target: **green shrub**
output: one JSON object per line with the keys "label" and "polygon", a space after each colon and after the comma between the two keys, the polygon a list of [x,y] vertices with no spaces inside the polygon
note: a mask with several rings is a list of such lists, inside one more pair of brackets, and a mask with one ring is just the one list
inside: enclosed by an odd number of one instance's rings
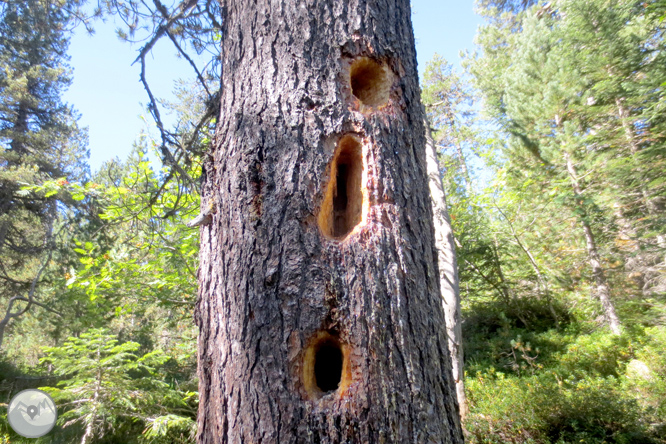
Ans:
{"label": "green shrub", "polygon": [[562,384],[543,386],[533,399],[536,414],[544,424],[544,430],[552,443],[565,442],[608,443],[627,444],[654,443],[647,430],[640,424],[640,410],[635,400],[623,395],[619,382],[615,377],[608,377],[590,377],[576,381],[569,381]]}
{"label": "green shrub", "polygon": [[556,358],[560,373],[568,374],[602,376],[619,376],[624,364],[632,358],[634,348],[632,340],[627,335],[619,336],[603,331],[585,335],[580,335],[575,340],[567,346],[566,351]]}
{"label": "green shrub", "polygon": [[[474,360],[477,371],[473,377],[467,371],[465,383],[471,411],[465,422],[469,443],[490,444],[513,443],[556,444],[572,443],[641,444],[666,443],[666,327],[653,327],[644,331],[638,328],[620,337],[601,331],[588,334],[567,333],[555,330],[534,333],[528,330],[512,328],[500,329],[495,337],[489,337],[484,350],[481,341],[472,350],[470,359]],[[508,355],[518,364],[528,360],[526,372],[525,365],[515,368],[506,364]]]}
{"label": "green shrub", "polygon": [[636,352],[636,358],[628,364],[623,380],[625,390],[638,401],[644,412],[645,420],[650,423],[655,432],[666,441],[666,328],[662,327],[646,328],[645,335],[641,340],[643,346]]}
{"label": "green shrub", "polygon": [[508,376],[495,372],[488,372],[466,380],[470,412],[465,424],[468,434],[468,442],[489,444],[512,443],[580,443],[639,444],[657,443],[648,427],[641,420],[641,409],[634,399],[624,396],[620,381],[613,377],[591,377],[580,380],[573,378],[563,381],[554,374],[542,374],[528,377]]}
{"label": "green shrub", "polygon": [[547,442],[543,427],[533,409],[534,405],[530,399],[533,394],[534,377],[522,378],[515,376],[507,376],[491,369],[486,373],[477,373],[476,377],[466,379],[466,389],[470,412],[465,422],[468,437],[467,441],[471,443],[497,444],[508,443],[538,443]]}

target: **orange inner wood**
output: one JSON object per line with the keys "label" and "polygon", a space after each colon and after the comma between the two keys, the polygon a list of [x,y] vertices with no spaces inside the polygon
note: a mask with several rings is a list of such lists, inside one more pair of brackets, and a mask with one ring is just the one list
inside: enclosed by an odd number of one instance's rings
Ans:
{"label": "orange inner wood", "polygon": [[384,105],[388,100],[392,83],[392,77],[388,69],[383,65],[371,59],[364,57],[356,59],[351,65],[350,70],[350,82],[353,95],[360,100],[362,104],[371,107],[378,107]]}
{"label": "orange inner wood", "polygon": [[[351,382],[351,367],[349,361],[349,347],[340,342],[339,338],[325,331],[320,331],[315,334],[310,341],[304,353],[303,360],[303,381],[306,392],[311,399],[318,399],[330,393],[336,393],[339,397],[343,396]],[[327,354],[334,354],[338,352],[341,356],[340,369],[330,369],[322,368],[322,362],[318,364],[317,360],[327,360],[323,365],[337,365],[337,357],[332,360],[328,360]],[[332,376],[329,374],[321,373],[328,371],[336,375],[339,370],[339,381],[334,381],[326,380]],[[321,386],[325,386],[323,390]]]}
{"label": "orange inner wood", "polygon": [[352,136],[345,136],[340,140],[330,168],[330,177],[318,218],[319,227],[325,236],[335,239],[343,239],[355,229],[362,221],[368,205],[367,190],[364,185],[364,169],[362,147],[358,140]]}

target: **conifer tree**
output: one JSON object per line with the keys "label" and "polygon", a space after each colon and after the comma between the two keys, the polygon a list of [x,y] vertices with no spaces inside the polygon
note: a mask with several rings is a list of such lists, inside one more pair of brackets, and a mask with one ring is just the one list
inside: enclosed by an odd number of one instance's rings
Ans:
{"label": "conifer tree", "polygon": [[47,307],[35,298],[39,288],[39,283],[48,273],[60,222],[65,211],[75,207],[76,201],[71,196],[53,191],[36,194],[21,189],[27,185],[41,185],[45,180],[84,181],[88,174],[86,140],[86,133],[77,126],[75,111],[61,100],[62,92],[72,82],[66,54],[72,24],[80,4],[79,0],[44,1],[40,0],[19,0],[0,4],[0,296],[0,346],[4,330],[10,320],[19,316],[34,304]]}
{"label": "conifer tree", "polygon": [[[659,100],[654,96],[657,90],[655,62],[661,59],[659,48],[663,46],[660,27],[655,20],[650,20],[645,8],[629,0],[561,1],[530,8],[511,19],[498,14],[497,10],[488,10],[494,21],[482,30],[480,39],[484,54],[470,65],[486,98],[487,108],[510,137],[505,153],[515,166],[538,173],[548,190],[562,189],[563,183],[567,182],[571,195],[563,196],[565,206],[578,219],[596,294],[600,298],[608,325],[619,333],[619,321],[611,302],[611,288],[603,267],[603,251],[611,249],[609,242],[613,235],[607,228],[616,224],[632,237],[639,236],[636,221],[657,221],[662,210],[659,207],[661,189],[655,179],[657,169],[644,161],[649,152],[652,165],[660,165],[663,144],[651,129],[662,119],[644,113]],[[658,241],[664,237],[657,225],[647,223]]]}
{"label": "conifer tree", "polygon": [[[468,413],[463,378],[463,351],[461,306],[456,247],[465,249],[453,235],[447,202],[451,193],[452,201],[468,210],[467,202],[474,199],[471,173],[465,153],[475,144],[475,133],[472,128],[475,114],[472,110],[473,97],[469,85],[455,71],[452,65],[443,58],[436,54],[426,67],[422,82],[422,99],[426,108],[427,121],[426,135],[427,139],[426,148],[435,230],[435,239],[439,258],[440,284],[446,316],[447,332],[458,401],[462,419]],[[431,127],[435,130],[435,134],[431,134]]]}

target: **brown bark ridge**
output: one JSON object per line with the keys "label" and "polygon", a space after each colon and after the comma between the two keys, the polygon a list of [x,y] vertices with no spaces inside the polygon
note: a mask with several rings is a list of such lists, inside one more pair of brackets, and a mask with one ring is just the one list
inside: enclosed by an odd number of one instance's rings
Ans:
{"label": "brown bark ridge", "polygon": [[223,2],[224,16],[221,112],[214,148],[204,168],[203,207],[213,202],[216,210],[201,231],[200,291],[195,316],[200,331],[198,347],[200,390],[197,442],[202,443],[462,443],[462,436],[444,326],[426,170],[424,129],[408,0],[352,0],[343,2],[267,0],[229,0]]}
{"label": "brown bark ridge", "polygon": [[462,339],[462,326],[459,282],[455,240],[448,212],[445,193],[443,189],[441,171],[438,159],[435,143],[432,137],[427,119],[424,123],[426,127],[426,150],[427,168],[432,209],[435,240],[438,256],[438,263],[442,301],[445,314],[449,350],[452,362],[452,369],[461,419],[464,420],[468,412],[464,387],[464,355]]}

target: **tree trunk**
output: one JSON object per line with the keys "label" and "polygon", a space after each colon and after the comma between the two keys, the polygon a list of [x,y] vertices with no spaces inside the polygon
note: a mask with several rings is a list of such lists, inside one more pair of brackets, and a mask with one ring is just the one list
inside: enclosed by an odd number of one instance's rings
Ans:
{"label": "tree trunk", "polygon": [[[89,418],[86,425],[85,432],[81,440],[81,444],[87,444],[92,443],[95,437],[95,423],[97,422],[97,418],[99,403],[99,398],[101,389],[102,375],[102,371],[100,367],[96,375],[97,377],[95,383],[95,391],[91,401],[92,405],[92,411],[88,415]],[[101,354],[99,346],[96,353],[97,363],[99,366],[101,359]]]}
{"label": "tree trunk", "polygon": [[431,136],[430,127],[426,119],[426,152],[427,168],[433,215],[435,238],[435,245],[437,249],[440,287],[445,315],[449,350],[451,355],[453,375],[461,418],[463,420],[468,412],[464,388],[464,372],[463,368],[464,360],[462,337],[461,315],[459,281],[454,237],[448,213],[445,194],[443,188],[440,168],[434,141]]}
{"label": "tree trunk", "polygon": [[[586,242],[586,246],[588,259],[592,272],[596,287],[596,295],[599,299],[602,305],[606,322],[613,333],[617,335],[621,334],[621,326],[610,297],[610,289],[605,276],[596,244],[591,227],[586,218],[587,211],[581,219],[580,218],[583,229]],[[569,174],[576,199],[581,199],[582,191],[578,179],[575,167],[569,155],[565,154],[567,165],[567,169]]]}
{"label": "tree trunk", "polygon": [[353,0],[349,2],[295,2],[283,0],[226,0],[224,7],[221,115],[213,151],[204,168],[203,206],[216,208],[208,225],[202,227],[198,303],[200,404],[197,439],[199,443],[460,443],[462,438],[444,326],[426,170],[424,129],[408,0]]}

